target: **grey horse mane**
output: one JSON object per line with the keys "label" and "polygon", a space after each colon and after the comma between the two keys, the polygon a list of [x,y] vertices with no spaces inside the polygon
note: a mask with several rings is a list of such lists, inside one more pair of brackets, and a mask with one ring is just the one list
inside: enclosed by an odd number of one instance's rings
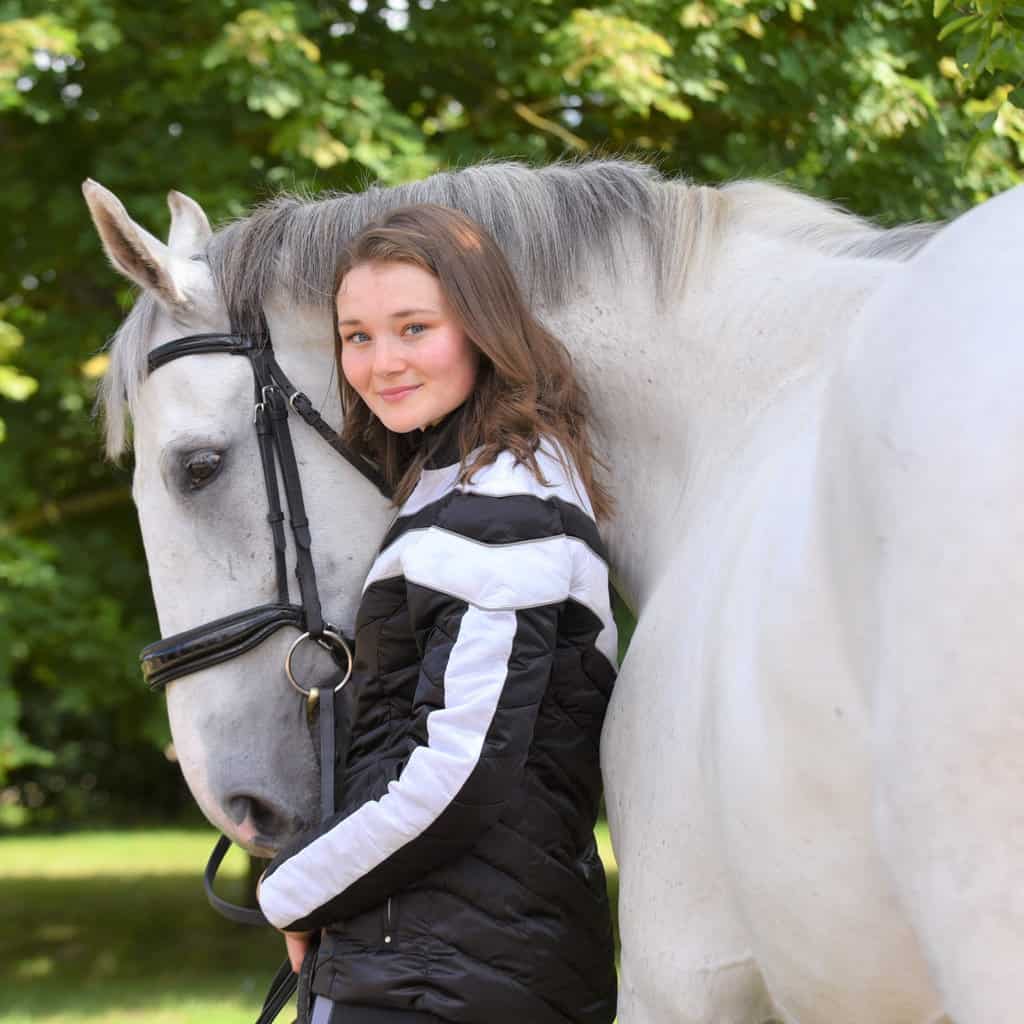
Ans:
{"label": "grey horse mane", "polygon": [[[630,270],[621,254],[638,239],[659,300],[681,294],[692,268],[702,266],[723,234],[724,224],[741,221],[758,232],[800,240],[829,255],[903,260],[913,256],[938,225],[912,225],[885,230],[827,203],[771,183],[740,181],[714,189],[664,177],[650,165],[612,159],[561,163],[535,169],[513,162],[487,162],[391,188],[371,187],[359,193],[281,194],[218,230],[209,243],[207,257],[220,295],[237,329],[258,334],[261,312],[270,293],[280,289],[296,303],[329,309],[336,258],[343,245],[366,224],[396,206],[427,202],[459,208],[484,226],[504,249],[531,304],[556,309],[574,296],[573,282],[597,260],[614,281],[624,281]],[[154,299],[144,292],[109,343],[111,361],[96,402],[105,422],[107,455],[115,459],[128,447],[127,423],[146,373],[147,339],[153,335],[158,308]]]}

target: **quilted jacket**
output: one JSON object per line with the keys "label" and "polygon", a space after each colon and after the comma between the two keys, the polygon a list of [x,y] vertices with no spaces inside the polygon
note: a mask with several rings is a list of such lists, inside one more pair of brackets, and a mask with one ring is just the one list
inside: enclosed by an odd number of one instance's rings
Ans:
{"label": "quilted jacket", "polygon": [[537,453],[545,484],[507,451],[467,483],[458,483],[457,412],[424,438],[434,449],[418,483],[389,529],[364,586],[356,627],[356,708],[339,812],[278,855],[260,882],[259,903],[272,924],[294,931],[325,927],[312,989],[344,1005],[417,1010],[463,1024],[611,1024],[615,1016],[616,981],[605,877],[592,834],[600,799],[599,738],[616,671],[616,631],[611,613],[606,557],[585,492],[546,441]]}

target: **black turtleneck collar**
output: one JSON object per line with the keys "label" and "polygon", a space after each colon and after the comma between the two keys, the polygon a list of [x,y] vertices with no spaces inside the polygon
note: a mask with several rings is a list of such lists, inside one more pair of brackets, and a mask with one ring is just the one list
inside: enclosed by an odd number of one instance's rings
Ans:
{"label": "black turtleneck collar", "polygon": [[465,409],[465,402],[447,415],[439,423],[422,430],[421,442],[427,449],[427,456],[424,465],[424,469],[437,469],[444,468],[459,462],[461,457],[459,446],[459,429]]}

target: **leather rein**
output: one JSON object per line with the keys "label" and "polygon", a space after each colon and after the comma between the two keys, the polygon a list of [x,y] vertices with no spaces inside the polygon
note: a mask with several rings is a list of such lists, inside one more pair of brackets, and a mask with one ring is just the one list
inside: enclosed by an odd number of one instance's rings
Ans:
{"label": "leather rein", "polygon": [[[262,340],[238,333],[204,333],[179,338],[155,348],[148,356],[149,374],[173,360],[192,355],[218,353],[247,357],[254,375],[254,423],[264,478],[275,563],[277,601],[233,613],[147,645],[140,654],[143,676],[150,690],[158,692],[174,680],[249,652],[284,626],[300,631],[285,656],[284,671],[291,686],[306,698],[310,718],[317,707],[321,780],[321,818],[334,813],[336,762],[344,759],[347,742],[347,719],[336,719],[335,698],[351,677],[353,663],[352,646],[341,630],[324,619],[312,560],[311,539],[298,468],[288,423],[289,410],[295,413],[386,497],[392,494],[377,466],[353,451],[323,419],[305,394],[294,387],[276,361],[268,334]],[[251,925],[269,925],[261,910],[231,904],[214,893],[214,878],[232,842],[224,836],[219,837],[204,872],[204,889],[213,908],[234,922]],[[317,643],[332,655],[336,670],[318,685],[306,687],[293,674],[292,657],[299,646],[308,640]],[[257,1024],[267,1024],[275,1018],[296,989],[296,977],[286,959],[273,980]],[[301,603],[290,602],[285,521],[278,478],[279,468],[295,552],[295,570]]]}

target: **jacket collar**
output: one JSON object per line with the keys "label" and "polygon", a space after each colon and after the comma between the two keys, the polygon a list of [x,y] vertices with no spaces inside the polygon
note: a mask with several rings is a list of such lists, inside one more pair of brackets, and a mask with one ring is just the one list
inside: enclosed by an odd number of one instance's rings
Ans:
{"label": "jacket collar", "polygon": [[448,414],[438,423],[423,430],[421,442],[427,449],[427,455],[424,464],[424,469],[438,469],[448,467],[461,461],[459,445],[459,431],[465,408],[464,403]]}

